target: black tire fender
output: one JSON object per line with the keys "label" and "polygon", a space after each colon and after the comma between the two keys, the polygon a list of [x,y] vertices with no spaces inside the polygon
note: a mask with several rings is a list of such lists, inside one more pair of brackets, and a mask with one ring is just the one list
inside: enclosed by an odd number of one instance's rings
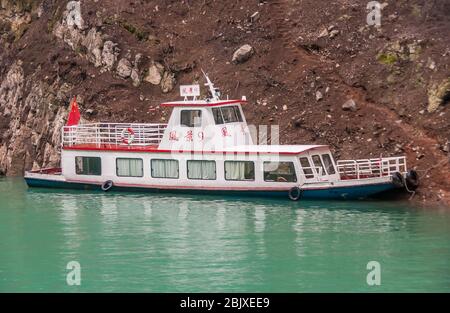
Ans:
{"label": "black tire fender", "polygon": [[302,190],[298,187],[297,186],[290,189],[288,195],[290,200],[295,201],[301,200],[300,199],[302,195]]}
{"label": "black tire fender", "polygon": [[392,174],[392,182],[395,186],[399,188],[404,187],[403,178],[402,174],[398,172],[394,172],[396,173]]}
{"label": "black tire fender", "polygon": [[414,170],[410,170],[406,175],[405,179],[407,186],[410,190],[415,190],[418,188],[419,184],[419,178],[418,173]]}
{"label": "black tire fender", "polygon": [[101,185],[101,189],[106,192],[110,190],[113,186],[113,181],[109,180],[107,181],[106,181]]}

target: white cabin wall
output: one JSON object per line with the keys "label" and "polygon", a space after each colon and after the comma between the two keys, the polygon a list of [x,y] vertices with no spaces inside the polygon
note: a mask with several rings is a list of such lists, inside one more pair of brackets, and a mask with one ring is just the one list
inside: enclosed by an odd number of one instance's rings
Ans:
{"label": "white cabin wall", "polygon": [[[244,122],[221,124],[223,125],[216,125],[214,119],[212,111],[212,107],[174,107],[166,129],[158,149],[169,150],[176,150],[213,151],[219,151],[228,147],[243,145],[253,145],[253,141],[243,113],[242,108],[238,103],[229,106],[238,106]],[[191,127],[181,126],[180,116],[182,110],[201,110],[202,114],[202,122],[201,127]],[[188,138],[188,132],[192,132],[192,142]],[[177,139],[171,138],[171,133],[176,136]],[[224,135],[224,127],[227,135]]]}
{"label": "white cabin wall", "polygon": [[[100,184],[108,180],[112,180],[115,184],[136,185],[146,187],[163,187],[184,188],[206,187],[237,188],[250,188],[254,187],[263,188],[283,188],[287,190],[299,184],[301,179],[298,174],[300,170],[298,159],[295,155],[280,155],[275,157],[270,155],[252,155],[234,154],[226,156],[226,160],[237,161],[251,161],[255,162],[255,181],[235,181],[225,180],[224,161],[224,154],[194,154],[186,153],[184,154],[176,153],[172,155],[169,153],[145,153],[131,152],[99,151],[62,150],[62,167],[63,175],[67,181],[75,181],[96,183]],[[298,181],[296,183],[274,182],[265,182],[263,175],[263,163],[266,161],[289,161],[294,163]],[[193,180],[187,178],[187,160],[212,160],[216,161],[216,180]],[[151,159],[175,159],[179,160],[179,179],[164,179],[151,177]],[[118,177],[116,174],[116,158],[138,158],[143,159],[144,177]],[[98,157],[102,157],[102,176],[77,175],[75,169],[75,156]]]}

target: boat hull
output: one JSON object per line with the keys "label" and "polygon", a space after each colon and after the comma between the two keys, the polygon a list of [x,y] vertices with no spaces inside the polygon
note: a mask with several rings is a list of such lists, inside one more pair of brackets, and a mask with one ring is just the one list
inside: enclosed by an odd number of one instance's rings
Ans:
{"label": "boat hull", "polygon": [[[351,200],[364,199],[377,196],[383,193],[398,188],[389,181],[384,183],[377,183],[349,186],[341,186],[314,188],[303,189],[301,199],[322,200],[326,199],[333,200]],[[282,198],[289,199],[289,190],[254,190],[222,189],[166,188],[159,188],[140,186],[119,186],[115,185],[108,191],[127,192],[169,193],[182,194],[203,194],[233,196],[243,196],[269,198]],[[25,177],[26,182],[29,187],[63,189],[102,191],[101,185],[95,183],[77,182],[70,182],[62,180],[55,180],[44,178],[37,178]]]}

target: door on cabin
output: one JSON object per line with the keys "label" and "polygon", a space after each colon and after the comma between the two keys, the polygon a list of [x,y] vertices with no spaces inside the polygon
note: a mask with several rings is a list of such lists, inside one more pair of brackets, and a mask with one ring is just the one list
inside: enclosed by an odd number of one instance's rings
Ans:
{"label": "door on cabin", "polygon": [[318,182],[318,176],[316,171],[314,168],[313,164],[309,155],[307,154],[302,154],[299,158],[301,168],[299,177],[301,178],[300,180],[307,184],[310,183]]}
{"label": "door on cabin", "polygon": [[305,183],[336,181],[336,176],[337,175],[334,164],[331,157],[330,153],[322,153],[314,152],[312,153],[308,153],[302,154],[299,158],[301,169],[300,177],[302,177]]}

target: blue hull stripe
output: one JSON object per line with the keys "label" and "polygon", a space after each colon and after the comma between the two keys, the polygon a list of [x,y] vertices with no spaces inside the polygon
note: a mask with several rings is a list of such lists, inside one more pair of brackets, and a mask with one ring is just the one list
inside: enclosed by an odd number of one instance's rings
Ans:
{"label": "blue hull stripe", "polygon": [[[371,197],[396,188],[392,183],[384,183],[382,184],[376,184],[345,187],[336,187],[324,189],[320,189],[304,190],[301,199],[361,199]],[[185,189],[166,189],[150,188],[128,187],[112,186],[111,191],[145,192],[154,193],[200,194],[212,194],[219,195],[242,196],[269,197],[288,198],[288,191],[254,190],[207,190]],[[33,178],[25,178],[29,187],[64,189],[89,190],[101,191],[101,185],[83,183],[67,182]]]}

